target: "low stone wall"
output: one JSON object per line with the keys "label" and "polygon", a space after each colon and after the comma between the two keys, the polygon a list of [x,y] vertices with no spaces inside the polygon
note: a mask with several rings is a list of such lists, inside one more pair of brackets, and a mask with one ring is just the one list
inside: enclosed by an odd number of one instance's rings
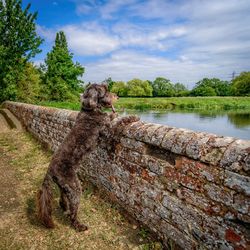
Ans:
{"label": "low stone wall", "polygon": [[[126,127],[118,143],[109,146],[103,137],[98,147],[88,158],[81,163],[81,177],[87,179],[103,190],[139,221],[146,225],[160,236],[166,244],[171,239],[184,249],[250,249],[250,237],[249,233],[250,219],[250,142],[229,137],[223,137],[205,133],[197,133],[192,131],[165,126],[140,122],[136,122]],[[47,144],[52,150],[56,150],[74,124],[78,112],[11,102],[5,102],[5,107],[18,117],[25,127],[42,142]]]}

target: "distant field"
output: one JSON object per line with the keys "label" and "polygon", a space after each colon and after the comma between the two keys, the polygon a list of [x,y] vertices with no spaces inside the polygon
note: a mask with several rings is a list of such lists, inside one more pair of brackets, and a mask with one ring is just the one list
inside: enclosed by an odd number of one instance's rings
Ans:
{"label": "distant field", "polygon": [[[148,110],[160,110],[177,108],[180,109],[203,109],[205,110],[210,109],[217,110],[232,110],[230,109],[239,110],[250,110],[250,97],[174,97],[170,98],[120,98],[114,106],[119,110],[125,109]],[[80,103],[60,102],[39,102],[38,105],[54,107],[75,110],[80,110]]]}

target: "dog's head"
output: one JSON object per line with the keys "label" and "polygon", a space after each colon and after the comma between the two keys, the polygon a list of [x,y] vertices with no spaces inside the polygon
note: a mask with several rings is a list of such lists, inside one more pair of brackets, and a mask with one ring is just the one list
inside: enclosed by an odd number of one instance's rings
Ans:
{"label": "dog's head", "polygon": [[84,92],[80,97],[81,101],[82,109],[85,110],[90,110],[101,109],[102,107],[111,108],[114,113],[115,111],[113,105],[113,104],[118,98],[118,96],[108,91],[108,89],[107,85],[103,84],[91,84]]}

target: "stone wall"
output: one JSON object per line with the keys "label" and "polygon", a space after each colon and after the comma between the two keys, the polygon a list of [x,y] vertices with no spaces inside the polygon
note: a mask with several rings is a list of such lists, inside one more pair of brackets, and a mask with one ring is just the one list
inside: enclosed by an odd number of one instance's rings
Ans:
{"label": "stone wall", "polygon": [[[100,188],[111,198],[118,203],[139,221],[146,225],[160,236],[166,244],[171,239],[184,249],[250,249],[250,176],[250,142],[229,137],[223,137],[206,133],[197,133],[192,131],[160,125],[140,122],[136,122],[126,127],[118,143],[109,146],[103,138],[95,152],[81,163],[81,177],[87,179]],[[73,125],[78,112],[11,102],[6,102],[5,107],[15,114],[27,129],[41,141],[49,146],[52,150],[56,150]]]}

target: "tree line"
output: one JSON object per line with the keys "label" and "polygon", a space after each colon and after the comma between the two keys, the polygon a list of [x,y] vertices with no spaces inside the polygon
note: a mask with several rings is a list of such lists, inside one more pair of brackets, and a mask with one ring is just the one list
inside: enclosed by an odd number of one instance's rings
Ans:
{"label": "tree line", "polygon": [[243,72],[231,82],[221,80],[217,78],[204,78],[196,83],[194,87],[190,91],[184,84],[178,83],[173,83],[168,79],[162,77],[158,77],[153,81],[146,80],[146,81],[138,79],[133,79],[127,82],[119,81],[113,81],[109,77],[106,81],[109,85],[111,91],[115,93],[121,97],[173,97],[196,96],[250,96],[250,72]]}
{"label": "tree line", "polygon": [[[37,12],[30,14],[30,3],[23,9],[21,0],[0,0],[0,102],[7,100],[12,100],[28,102],[34,102],[38,100],[61,101],[69,100],[72,101],[78,101],[79,93],[83,91],[86,86],[80,78],[84,72],[84,67],[77,62],[73,63],[73,55],[69,50],[65,34],[62,30],[56,34],[55,42],[53,47],[46,57],[44,63],[37,67],[31,61],[37,54],[41,52],[40,46],[44,40],[36,33],[35,21],[37,18]],[[170,97],[175,96],[179,97],[184,96],[250,96],[250,71],[248,72],[243,72],[231,82],[225,81],[215,78],[205,78],[195,84],[194,88],[190,91],[183,83],[172,83],[170,80],[163,77],[158,77],[153,81],[137,79],[133,79],[127,82],[119,81],[114,81],[110,78],[105,80],[108,84],[110,90],[119,96],[124,97]]]}

